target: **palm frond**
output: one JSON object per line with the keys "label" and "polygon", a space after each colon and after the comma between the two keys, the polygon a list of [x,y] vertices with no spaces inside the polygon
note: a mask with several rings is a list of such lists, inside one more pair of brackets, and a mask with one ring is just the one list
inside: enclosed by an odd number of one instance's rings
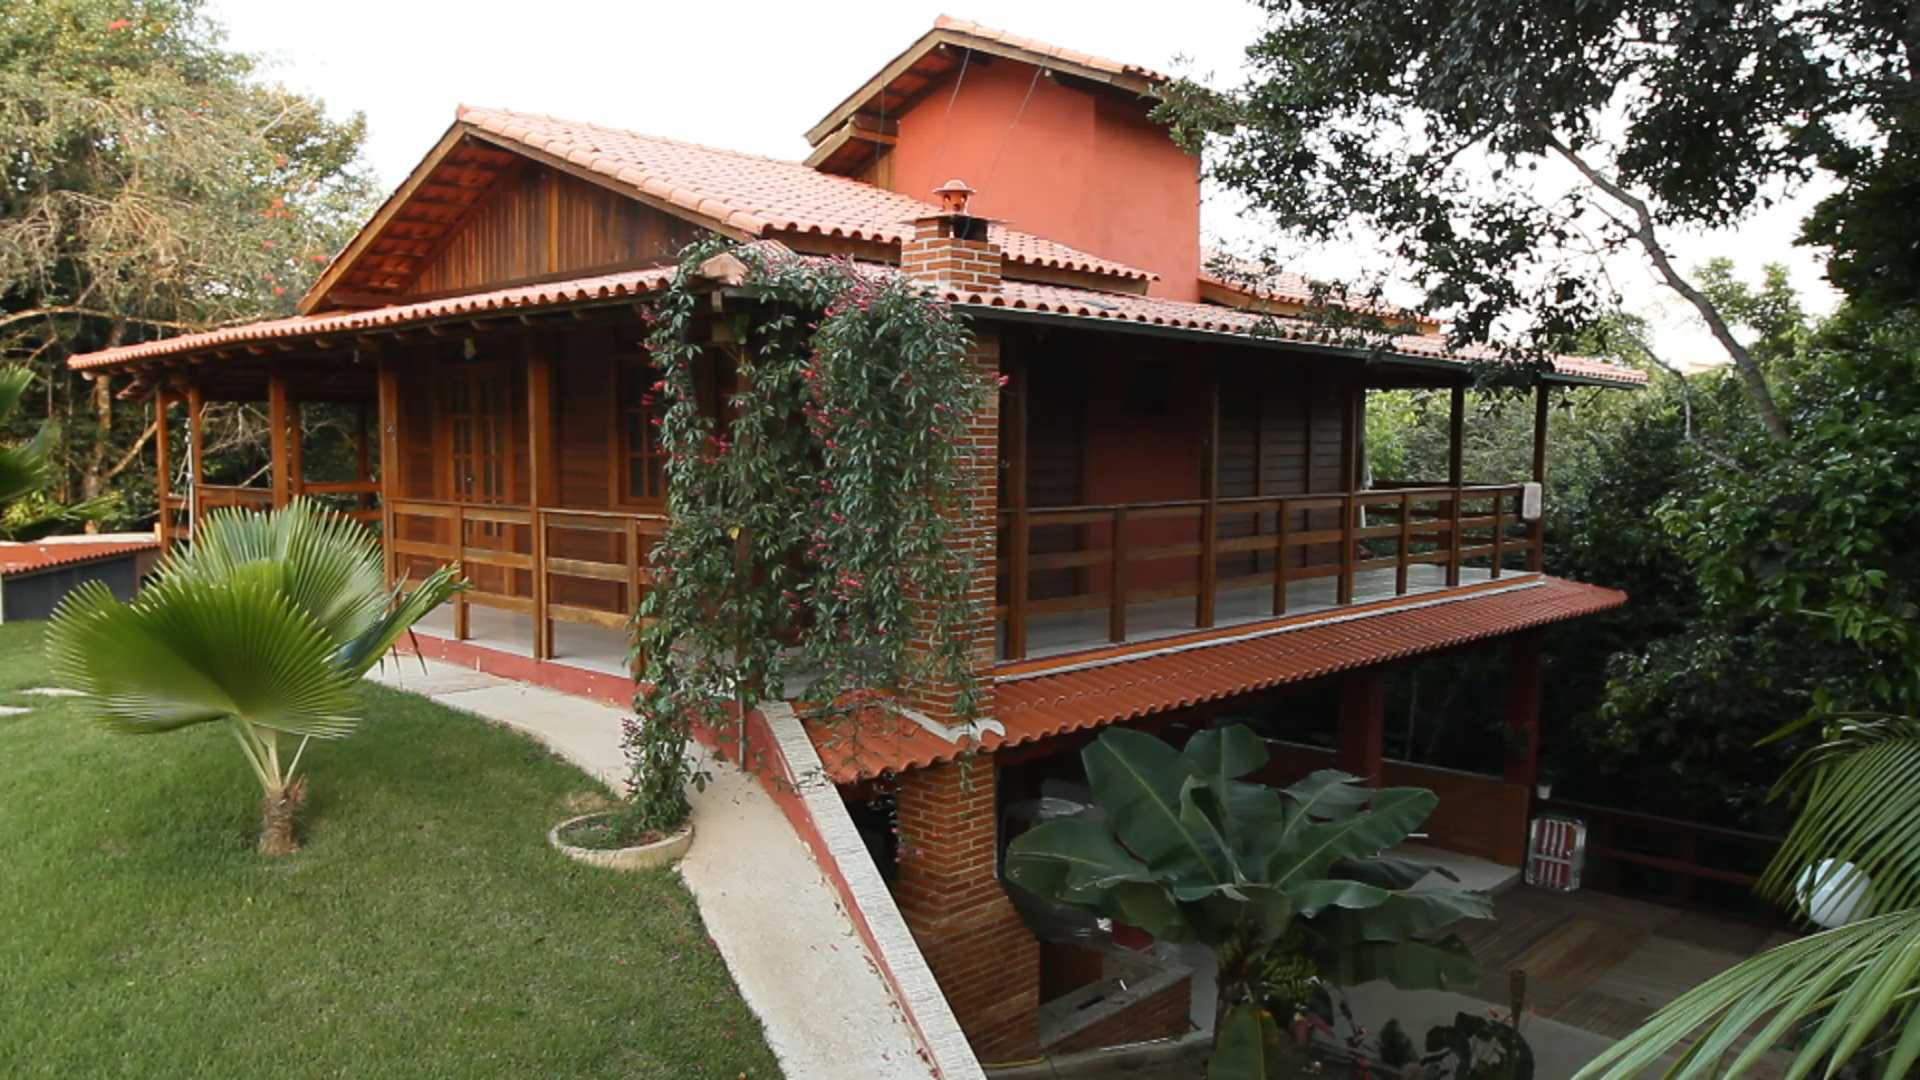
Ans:
{"label": "palm frond", "polygon": [[268,515],[230,508],[215,511],[203,522],[193,544],[175,551],[160,570],[163,577],[185,576],[218,581],[243,566],[271,565],[277,568],[280,591],[315,620],[338,649],[355,640],[380,621],[388,606],[384,575],[377,542],[365,527],[341,514],[323,508],[303,498]]}
{"label": "palm frond", "polygon": [[[50,478],[48,462],[56,428],[50,423],[43,425],[33,437],[21,445],[0,448],[0,504],[44,488]],[[0,367],[0,420],[7,418],[15,409],[33,377],[32,370],[23,366]]]}
{"label": "palm frond", "polygon": [[[1808,896],[1851,866],[1870,883],[1862,901],[1861,914],[1881,914],[1920,906],[1920,781],[1920,718],[1856,714],[1830,719],[1822,742],[1800,756],[1775,790],[1794,790],[1801,805],[1798,816],[1758,886],[1762,894],[1805,913]],[[1803,876],[1830,859],[1827,871],[1809,883]]]}
{"label": "palm frond", "polygon": [[55,678],[87,695],[82,702],[113,728],[136,733],[162,732],[218,718],[239,717],[254,725],[301,736],[340,737],[353,730],[356,675],[336,668],[330,660],[335,647],[318,624],[276,589],[271,567],[263,565],[238,572],[224,582],[186,576],[164,578],[149,586],[133,604],[119,604],[102,584],[92,582],[72,592],[55,612],[48,630],[49,660]]}
{"label": "palm frond", "polygon": [[411,594],[400,595],[398,588],[388,611],[353,640],[340,647],[332,662],[357,677],[363,675],[420,619],[468,585],[457,577],[457,569],[449,564],[429,575]]}
{"label": "palm frond", "polygon": [[1889,1078],[1904,1077],[1920,1055],[1920,1016],[1914,1005],[1920,990],[1920,911],[1908,910],[1881,916],[1797,940],[1744,961],[1672,1001],[1640,1028],[1588,1063],[1575,1080],[1623,1080],[1640,1075],[1667,1054],[1693,1043],[1664,1075],[1677,1078],[1740,1076],[1772,1050],[1799,1048],[1786,1076],[1795,1080],[1824,1065],[1829,1077],[1889,1023],[1899,1036],[1880,1075]]}

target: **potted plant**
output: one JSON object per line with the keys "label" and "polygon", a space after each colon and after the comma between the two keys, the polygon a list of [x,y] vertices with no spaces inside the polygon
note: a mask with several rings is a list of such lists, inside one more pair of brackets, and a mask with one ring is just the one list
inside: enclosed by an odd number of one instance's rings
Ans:
{"label": "potted plant", "polygon": [[687,760],[686,747],[689,734],[683,712],[672,707],[670,696],[659,693],[659,680],[651,681],[636,700],[641,716],[626,720],[622,735],[630,769],[625,799],[613,807],[578,815],[556,824],[547,834],[550,845],[575,861],[610,869],[632,871],[670,865],[685,855],[692,841],[691,805],[685,793],[688,783],[703,787],[705,776]]}

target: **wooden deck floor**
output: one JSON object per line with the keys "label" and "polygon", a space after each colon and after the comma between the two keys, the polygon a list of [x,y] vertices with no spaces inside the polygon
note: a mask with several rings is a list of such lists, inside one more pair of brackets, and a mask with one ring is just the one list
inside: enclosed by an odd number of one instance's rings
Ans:
{"label": "wooden deck floor", "polygon": [[1794,939],[1791,934],[1728,917],[1680,909],[1593,892],[1559,893],[1519,885],[1496,897],[1494,920],[1463,923],[1454,928],[1473,949],[1483,973],[1476,997],[1503,1008],[1507,1007],[1511,971],[1527,972],[1527,1008],[1531,1013],[1612,1039],[1626,1035],[1680,994],[1753,954]]}

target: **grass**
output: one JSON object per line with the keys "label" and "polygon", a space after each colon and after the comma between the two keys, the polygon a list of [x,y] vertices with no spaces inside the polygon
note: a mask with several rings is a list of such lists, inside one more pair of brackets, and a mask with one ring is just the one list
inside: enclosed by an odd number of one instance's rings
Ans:
{"label": "grass", "polygon": [[301,768],[311,780],[303,851],[279,861],[255,854],[259,790],[230,736],[213,724],[160,737],[115,735],[84,719],[75,701],[20,693],[45,681],[39,625],[0,625],[0,704],[33,706],[26,715],[0,716],[0,1073],[23,1077],[669,1077],[772,1078],[780,1075],[757,1022],[739,998],[687,892],[668,871],[629,875],[574,864],[544,845],[547,828],[606,797],[599,784],[526,738],[413,696],[367,685],[363,728],[347,741],[312,745]]}

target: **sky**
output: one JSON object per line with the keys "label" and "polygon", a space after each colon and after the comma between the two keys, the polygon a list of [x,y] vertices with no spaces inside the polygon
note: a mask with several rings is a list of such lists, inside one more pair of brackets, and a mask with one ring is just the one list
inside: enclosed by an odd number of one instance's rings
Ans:
{"label": "sky", "polygon": [[[1229,85],[1260,24],[1258,10],[1246,0],[985,0],[849,2],[734,0],[698,2],[555,0],[545,1],[339,0],[300,10],[262,0],[212,0],[210,12],[227,26],[230,45],[265,58],[269,77],[324,100],[335,115],[363,112],[368,122],[367,158],[384,188],[396,186],[447,128],[459,103],[513,108],[777,157],[804,158],[806,129],[926,30],[942,12],[1070,48]],[[1669,235],[1669,245],[1684,268],[1718,254],[1732,257],[1744,278],[1757,282],[1765,262],[1784,262],[1813,310],[1828,311],[1834,301],[1815,254],[1790,242],[1817,193],[1801,193],[1725,232]],[[1607,268],[1631,307],[1653,321],[1655,346],[1672,361],[1691,367],[1720,362],[1722,353],[1682,303],[1655,280],[1643,259],[1624,255]],[[1365,252],[1323,251],[1297,270],[1338,277],[1366,266]],[[1203,230],[1221,238],[1247,237],[1250,229],[1221,199],[1203,208]]]}

